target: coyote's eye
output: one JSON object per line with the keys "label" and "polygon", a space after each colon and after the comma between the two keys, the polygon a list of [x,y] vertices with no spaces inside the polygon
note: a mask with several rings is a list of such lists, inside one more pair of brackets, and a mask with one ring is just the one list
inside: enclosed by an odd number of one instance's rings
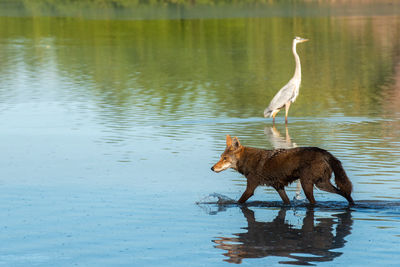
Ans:
{"label": "coyote's eye", "polygon": [[229,158],[225,156],[224,155],[223,160],[227,160]]}

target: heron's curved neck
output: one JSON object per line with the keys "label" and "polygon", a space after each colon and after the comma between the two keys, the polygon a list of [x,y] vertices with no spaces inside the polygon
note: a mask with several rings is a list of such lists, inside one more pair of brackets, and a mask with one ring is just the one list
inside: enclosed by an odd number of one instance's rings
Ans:
{"label": "heron's curved neck", "polygon": [[297,43],[293,42],[292,50],[295,60],[296,65],[295,69],[295,73],[293,78],[301,80],[301,68],[300,59],[296,51],[296,44]]}

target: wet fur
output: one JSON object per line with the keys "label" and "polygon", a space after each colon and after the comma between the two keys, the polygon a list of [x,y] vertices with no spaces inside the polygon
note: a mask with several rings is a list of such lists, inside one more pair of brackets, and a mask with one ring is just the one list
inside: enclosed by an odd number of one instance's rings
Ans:
{"label": "wet fur", "polygon": [[[320,189],[329,192],[338,194],[346,198],[350,204],[354,203],[351,197],[352,185],[343,168],[340,161],[327,151],[316,147],[303,147],[288,149],[284,149],[268,150],[250,147],[241,146],[237,138],[231,139],[227,135],[227,147],[221,156],[221,160],[212,167],[212,170],[219,172],[226,169],[227,162],[231,162],[229,167],[236,170],[247,178],[247,185],[246,190],[239,200],[239,203],[243,203],[254,194],[254,190],[260,185],[265,185],[270,186],[277,190],[282,199],[286,204],[290,203],[289,199],[286,194],[284,187],[296,180],[300,179],[303,190],[307,198],[311,204],[315,203],[313,192],[314,185]],[[336,187],[330,183],[332,172],[335,174]],[[224,168],[219,169],[223,164]]]}

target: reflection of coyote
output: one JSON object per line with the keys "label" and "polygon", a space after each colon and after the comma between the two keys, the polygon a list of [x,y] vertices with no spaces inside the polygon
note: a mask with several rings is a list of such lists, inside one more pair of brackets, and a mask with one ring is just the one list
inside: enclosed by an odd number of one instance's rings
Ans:
{"label": "reflection of coyote", "polygon": [[[320,219],[318,224],[314,226],[314,210],[308,209],[303,221],[302,229],[296,229],[285,221],[286,209],[282,208],[275,219],[270,222],[259,222],[255,220],[254,212],[246,207],[241,207],[242,211],[248,223],[247,232],[234,234],[237,237],[220,237],[212,242],[218,244],[214,247],[228,251],[223,254],[229,258],[224,260],[233,263],[241,263],[244,258],[260,258],[270,256],[280,256],[296,260],[281,262],[282,263],[300,265],[310,265],[310,262],[324,262],[331,261],[342,254],[341,252],[329,251],[335,249],[342,248],[346,242],[344,238],[350,234],[352,223],[351,214],[349,210],[344,213],[332,215],[339,219],[335,222],[336,218],[326,218]],[[310,254],[310,256],[304,256],[292,255],[297,253],[301,253]],[[335,224],[337,224],[335,232],[334,229]]]}
{"label": "reflection of coyote", "polygon": [[[278,192],[285,204],[291,204],[283,187],[299,178],[305,194],[310,203],[314,205],[313,186],[315,185],[322,190],[333,193],[336,193],[346,198],[350,204],[354,203],[350,195],[352,190],[352,184],[348,178],[342,166],[340,161],[327,151],[316,147],[302,147],[290,149],[285,149],[267,150],[242,146],[236,137],[232,138],[227,134],[226,141],[226,149],[222,154],[220,159],[211,169],[216,172],[232,168],[243,174],[247,179],[247,188],[239,200],[239,203],[243,203],[252,196],[257,186],[262,185],[272,186]],[[337,187],[333,186],[330,182],[332,171],[335,173],[335,180]]]}

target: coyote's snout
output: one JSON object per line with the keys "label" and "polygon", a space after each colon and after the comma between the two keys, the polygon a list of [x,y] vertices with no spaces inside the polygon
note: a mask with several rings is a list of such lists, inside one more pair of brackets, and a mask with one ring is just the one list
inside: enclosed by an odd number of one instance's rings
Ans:
{"label": "coyote's snout", "polygon": [[[316,147],[303,147],[288,149],[284,149],[268,150],[242,146],[237,137],[232,138],[227,134],[226,141],[226,149],[222,154],[220,160],[210,169],[216,172],[220,172],[229,168],[233,168],[242,174],[247,178],[247,186],[245,191],[239,200],[239,203],[243,203],[252,196],[257,186],[262,185],[272,186],[278,192],[285,204],[291,204],[283,188],[295,180],[300,179],[303,190],[307,198],[311,204],[315,203],[313,192],[314,185],[320,189],[329,192],[338,194],[346,198],[350,204],[354,204],[352,197],[351,198],[352,185],[343,168],[340,161],[327,151]],[[332,185],[330,179],[333,171],[335,175],[335,180],[336,186]]]}

